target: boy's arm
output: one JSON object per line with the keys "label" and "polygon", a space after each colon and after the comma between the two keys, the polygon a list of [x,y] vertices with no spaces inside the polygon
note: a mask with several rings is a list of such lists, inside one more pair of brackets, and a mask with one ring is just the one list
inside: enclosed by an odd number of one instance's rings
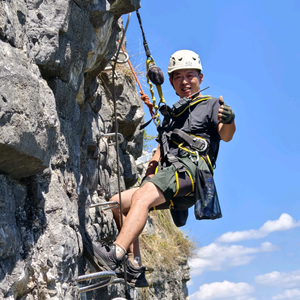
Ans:
{"label": "boy's arm", "polygon": [[221,105],[218,112],[218,121],[220,122],[218,125],[218,132],[219,134],[221,139],[226,142],[229,142],[232,138],[236,130],[235,120],[234,122],[235,115],[232,110],[231,107],[225,104],[222,96],[219,96],[219,101]]}
{"label": "boy's arm", "polygon": [[230,124],[226,124],[220,123],[218,125],[218,132],[220,136],[221,139],[226,142],[229,142],[232,138],[236,130],[235,122],[234,121]]}
{"label": "boy's arm", "polygon": [[155,171],[161,156],[160,145],[158,145],[157,149],[153,156],[149,162],[148,167],[146,171],[145,177],[155,173]]}

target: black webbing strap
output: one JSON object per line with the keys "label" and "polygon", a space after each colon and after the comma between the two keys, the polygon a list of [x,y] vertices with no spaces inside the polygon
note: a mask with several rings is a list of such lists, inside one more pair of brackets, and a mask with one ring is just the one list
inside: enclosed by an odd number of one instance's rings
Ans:
{"label": "black webbing strap", "polygon": [[140,126],[140,130],[142,130],[151,123],[152,119],[152,117],[150,120],[145,123],[141,125]]}
{"label": "black webbing strap", "polygon": [[183,140],[192,148],[201,152],[205,151],[206,145],[208,150],[208,148],[209,148],[206,140],[192,136],[177,128],[175,128],[171,133],[171,135],[175,134],[176,135]]}
{"label": "black webbing strap", "polygon": [[166,156],[168,161],[175,166],[176,170],[179,172],[184,172],[187,170],[184,167],[174,155],[170,153],[166,153],[168,154]]}
{"label": "black webbing strap", "polygon": [[[183,141],[184,141],[192,148],[200,152],[200,155],[204,156],[208,155],[211,161],[213,168],[215,168],[216,162],[215,157],[216,159],[218,152],[218,148],[216,153],[213,153],[213,151],[208,142],[200,138],[194,138],[196,137],[190,135],[179,129],[175,128],[172,132],[169,133],[171,140],[172,138],[172,134],[174,138],[174,135],[178,137]],[[207,143],[207,149],[205,150],[204,151],[205,143]],[[218,147],[219,149],[219,144]]]}
{"label": "black webbing strap", "polygon": [[146,55],[147,57],[151,57],[151,54],[146,40],[144,32],[142,25],[142,23],[140,15],[137,9],[136,11],[137,17],[139,22],[142,33],[143,39],[143,43],[145,50]]}
{"label": "black webbing strap", "polygon": [[166,132],[163,132],[160,139],[161,141],[163,153],[163,160],[165,160],[174,165],[177,171],[180,172],[185,172],[186,170],[184,167],[174,155],[169,152],[169,146]]}

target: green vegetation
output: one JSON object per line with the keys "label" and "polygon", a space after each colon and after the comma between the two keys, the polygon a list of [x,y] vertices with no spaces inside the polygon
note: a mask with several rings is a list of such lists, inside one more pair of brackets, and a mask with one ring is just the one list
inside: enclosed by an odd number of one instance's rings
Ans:
{"label": "green vegetation", "polygon": [[147,134],[146,130],[144,130],[143,137],[143,150],[149,152],[150,152],[155,148],[157,147],[155,145],[157,144],[156,140],[155,142],[156,136],[148,134]]}
{"label": "green vegetation", "polygon": [[146,233],[144,233],[140,236],[141,252],[143,263],[145,265],[153,268],[158,267],[164,267],[168,269],[173,269],[188,258],[193,256],[195,248],[195,243],[189,238],[184,236],[180,229],[175,226],[172,220],[171,215],[169,210],[162,210],[160,211],[154,211],[150,212],[150,217],[153,223],[155,234],[150,235]]}

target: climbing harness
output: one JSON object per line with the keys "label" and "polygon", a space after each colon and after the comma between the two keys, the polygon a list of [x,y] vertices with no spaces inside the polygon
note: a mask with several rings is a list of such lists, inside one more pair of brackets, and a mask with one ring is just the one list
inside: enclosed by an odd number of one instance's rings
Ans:
{"label": "climbing harness", "polygon": [[[145,51],[147,58],[146,62],[147,70],[147,83],[149,84],[152,97],[153,106],[155,110],[155,120],[151,114],[154,122],[157,126],[162,153],[163,168],[171,164],[175,167],[176,190],[173,197],[193,196],[196,187],[190,173],[178,159],[178,158],[169,151],[169,142],[171,141],[177,145],[178,149],[185,151],[189,156],[190,160],[197,164],[200,158],[204,160],[213,174],[217,153],[213,153],[207,141],[202,137],[186,133],[178,128],[171,131],[168,127],[172,118],[178,117],[182,114],[190,107],[210,98],[196,98],[200,93],[207,88],[200,90],[187,98],[183,98],[174,104],[172,109],[166,105],[162,95],[161,85],[164,79],[161,70],[156,66],[151,54],[147,43],[142,25],[141,18],[137,10],[136,11],[142,33]],[[163,207],[164,205],[160,205],[160,208],[170,208],[172,216],[178,227],[185,225],[188,211],[184,210],[178,214],[173,212],[174,204],[171,199],[168,207]],[[150,80],[155,84],[161,101],[156,106],[152,82],[151,84]],[[162,125],[160,121],[158,111],[163,115],[164,119]],[[151,120],[140,127],[141,129],[147,126]],[[201,65],[199,57],[199,69]]]}
{"label": "climbing harness", "polygon": [[[203,180],[194,181],[191,175],[185,166],[178,157],[188,157],[191,161],[197,165],[197,171],[199,166],[198,162],[201,158],[205,162],[209,170],[208,172],[213,176],[217,154],[218,154],[218,147],[214,152],[207,140],[203,137],[193,134],[185,132],[179,128],[172,128],[172,122],[182,115],[186,110],[203,101],[207,101],[212,97],[208,96],[199,96],[201,90],[188,97],[183,98],[174,104],[172,108],[166,105],[161,107],[160,111],[164,117],[162,124],[157,129],[159,133],[159,141],[161,148],[161,157],[160,168],[156,172],[171,165],[175,167],[176,190],[173,197],[189,197],[197,195],[200,189],[199,186],[203,184]],[[170,209],[175,224],[179,227],[184,225],[187,217],[186,209],[183,208],[179,213],[171,210],[176,210],[172,201],[168,203],[160,205],[155,209],[163,209],[168,208]],[[189,114],[187,121],[191,129],[193,126],[193,118]],[[171,152],[170,145],[175,144],[179,152],[178,155],[173,152],[174,146]],[[220,213],[210,216],[211,219],[220,217]]]}
{"label": "climbing harness", "polygon": [[183,150],[188,153],[191,160],[197,162],[201,157],[208,165],[212,173],[215,167],[215,164],[217,153],[213,153],[212,149],[206,140],[202,137],[187,133],[177,128],[171,131],[169,128],[170,120],[179,116],[187,110],[190,107],[202,101],[207,101],[210,97],[196,97],[202,90],[196,93],[189,98],[185,97],[181,99],[173,105],[172,109],[166,105],[161,108],[161,112],[164,117],[164,120],[161,126],[158,127],[158,131],[160,134],[160,142],[163,155],[162,154],[163,168],[168,164],[173,164],[178,172],[185,172],[186,170],[174,155],[170,153],[169,142],[171,141],[177,145],[180,150]]}
{"label": "climbing harness", "polygon": [[[207,140],[202,137],[187,133],[177,128],[172,130],[169,127],[172,119],[176,118],[182,115],[186,110],[202,101],[207,100],[212,97],[198,97],[204,89],[200,90],[188,97],[182,98],[170,108],[166,104],[162,94],[161,85],[164,81],[164,77],[162,71],[157,67],[151,54],[145,36],[140,15],[137,9],[136,13],[142,33],[144,46],[146,55],[147,79],[150,89],[154,111],[154,115],[151,114],[152,119],[139,128],[144,128],[153,120],[157,127],[162,152],[160,166],[162,169],[172,164],[175,168],[176,190],[173,197],[180,197],[195,196],[195,192],[199,194],[199,186],[204,182],[196,181],[195,184],[192,177],[189,172],[175,155],[170,152],[169,143],[174,143],[180,152],[184,151],[192,162],[199,166],[198,162],[200,158],[206,163],[210,171],[207,171],[213,176],[216,160],[218,154],[219,144],[217,144],[217,148],[213,150]],[[173,61],[170,60],[168,74],[172,73],[175,69],[190,68],[192,62],[193,69],[197,69],[201,71],[202,67],[199,55],[191,51],[187,51],[192,59],[184,62],[183,51],[177,52],[177,57],[172,57]],[[187,218],[187,210],[185,209],[178,213],[171,210],[172,217],[178,227],[183,226]],[[199,201],[196,202],[198,206],[195,210],[195,215],[197,219],[208,218],[212,219],[221,217],[221,212],[216,208],[216,214],[201,215],[202,211],[199,214]],[[160,99],[157,106],[152,83],[156,86]],[[174,203],[170,199],[170,203],[160,205],[159,208],[174,208]],[[158,110],[164,117],[162,124],[160,120]],[[197,172],[200,171],[197,166]],[[170,207],[162,207],[166,205]]]}
{"label": "climbing harness", "polygon": [[[147,78],[147,82],[150,88],[151,98],[152,96],[152,102],[154,110],[154,114],[153,116],[151,115],[152,119],[140,127],[142,129],[144,128],[153,120],[157,127],[158,126],[160,125],[160,116],[158,112],[161,105],[166,103],[165,102],[161,86],[163,84],[164,80],[164,75],[162,71],[159,67],[157,67],[153,58],[151,55],[145,35],[143,28],[142,23],[141,17],[138,11],[139,10],[136,10],[136,14],[138,19],[142,34],[144,47],[146,56],[147,57],[146,62]],[[156,100],[153,89],[153,84],[155,85],[160,99],[160,100],[157,106],[156,101]]]}

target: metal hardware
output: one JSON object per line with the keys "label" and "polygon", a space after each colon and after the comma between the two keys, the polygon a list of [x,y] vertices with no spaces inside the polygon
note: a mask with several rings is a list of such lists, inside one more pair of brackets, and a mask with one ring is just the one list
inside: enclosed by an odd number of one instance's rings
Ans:
{"label": "metal hardware", "polygon": [[[129,55],[125,52],[121,50],[120,52],[119,50],[119,54],[118,57],[116,61],[117,63],[122,64],[127,63],[129,59]],[[108,70],[111,70],[112,68],[109,61],[109,66],[105,67],[104,71]],[[111,59],[110,61],[115,61],[115,54]],[[122,58],[123,56],[123,60]]]}
{"label": "metal hardware", "polygon": [[[100,138],[105,137],[115,137],[115,133],[109,133],[105,134],[101,134]],[[119,144],[123,142],[124,140],[124,138],[122,134],[121,133],[117,133],[118,137],[118,142]],[[112,145],[116,144],[116,142],[115,142],[108,144],[109,146]]]}
{"label": "metal hardware", "polygon": [[89,209],[90,208],[98,207],[100,206],[104,206],[108,205],[109,206],[102,209],[104,211],[109,209],[113,209],[114,208],[119,207],[119,202],[115,201],[111,201],[111,202],[98,203],[90,205]]}
{"label": "metal hardware", "polygon": [[[199,155],[198,151],[192,151],[188,149],[187,148],[182,146],[185,143],[182,143],[178,145],[178,148],[187,152],[191,155],[189,156],[190,158],[193,162],[197,162],[199,159]],[[191,156],[193,155],[191,154],[196,155],[196,159],[195,159]]]}
{"label": "metal hardware", "polygon": [[193,152],[193,154],[196,154],[196,158],[195,160],[191,154],[190,155],[190,159],[194,162],[198,162],[199,160],[199,155],[198,151],[194,151],[196,152]]}
{"label": "metal hardware", "polygon": [[[119,54],[117,58],[116,63],[121,64],[127,63],[129,59],[129,55],[125,52],[123,51],[119,51]],[[104,69],[104,71],[112,70],[113,68],[112,63],[115,62],[115,54],[108,63],[108,64]],[[117,80],[119,76],[117,73],[117,72],[114,72],[114,75]],[[121,55],[121,60],[120,58]]]}
{"label": "metal hardware", "polygon": [[198,140],[202,140],[200,141],[204,143],[204,147],[200,150],[199,148],[196,148],[191,145],[192,148],[198,151],[202,152],[206,151],[208,147],[208,143],[205,139],[198,137],[194,137],[193,140],[194,142]]}
{"label": "metal hardware", "polygon": [[93,279],[100,278],[107,278],[107,279],[102,281],[102,282],[79,288],[79,293],[87,292],[92,290],[100,288],[108,285],[111,284],[116,276],[116,273],[112,271],[105,271],[101,272],[98,272],[80,276],[78,277],[77,281],[80,282]]}

